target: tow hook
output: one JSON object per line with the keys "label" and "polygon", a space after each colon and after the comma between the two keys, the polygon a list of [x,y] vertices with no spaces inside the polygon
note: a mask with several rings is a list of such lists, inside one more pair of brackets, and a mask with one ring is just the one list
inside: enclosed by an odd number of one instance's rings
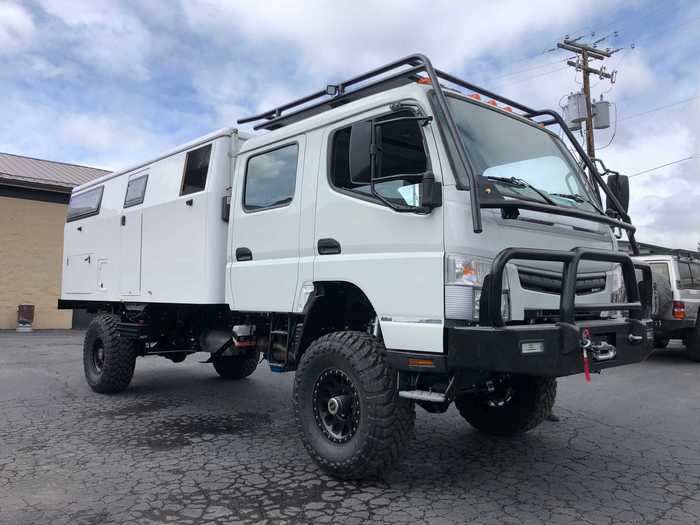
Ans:
{"label": "tow hook", "polygon": [[581,344],[584,355],[584,360],[587,360],[588,355],[586,354],[590,353],[595,361],[606,361],[614,359],[616,356],[616,347],[608,342],[602,341],[598,343],[593,343],[588,329],[584,329],[582,333],[582,339]]}

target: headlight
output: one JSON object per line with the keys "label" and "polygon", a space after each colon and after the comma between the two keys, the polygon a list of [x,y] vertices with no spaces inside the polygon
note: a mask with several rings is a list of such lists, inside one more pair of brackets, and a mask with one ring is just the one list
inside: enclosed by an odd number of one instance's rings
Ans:
{"label": "headlight", "polygon": [[[611,303],[623,303],[627,301],[626,289],[624,283],[622,269],[620,265],[616,265],[610,275],[611,283]],[[614,318],[623,317],[623,312],[618,310],[613,310],[609,311],[603,311],[599,314],[604,318]]]}
{"label": "headlight", "polygon": [[624,303],[627,299],[622,270],[620,265],[617,265],[613,271],[611,275],[612,282],[611,303]]}
{"label": "headlight", "polygon": [[[445,308],[447,318],[472,321],[477,321],[479,317],[479,305],[484,279],[489,274],[492,260],[486,258],[455,255],[448,255],[446,259]],[[510,320],[510,304],[507,277],[504,273],[503,282],[503,294],[501,304],[501,310],[504,320]]]}

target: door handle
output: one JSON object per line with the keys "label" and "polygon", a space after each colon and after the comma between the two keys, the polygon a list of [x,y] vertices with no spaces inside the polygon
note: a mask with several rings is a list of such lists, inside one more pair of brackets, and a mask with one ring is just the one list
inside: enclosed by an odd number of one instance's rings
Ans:
{"label": "door handle", "polygon": [[122,215],[121,218],[121,226],[125,226],[126,222],[126,218],[125,215]]}
{"label": "door handle", "polygon": [[192,206],[193,204],[193,199],[189,199],[185,201],[185,204],[188,206]]}
{"label": "door handle", "polygon": [[238,261],[249,261],[253,260],[253,256],[251,251],[249,248],[243,247],[239,247],[241,248],[237,248],[235,253],[237,262]]}
{"label": "door handle", "polygon": [[341,247],[340,243],[336,240],[332,238],[324,238],[318,240],[317,247],[319,255],[341,254]]}

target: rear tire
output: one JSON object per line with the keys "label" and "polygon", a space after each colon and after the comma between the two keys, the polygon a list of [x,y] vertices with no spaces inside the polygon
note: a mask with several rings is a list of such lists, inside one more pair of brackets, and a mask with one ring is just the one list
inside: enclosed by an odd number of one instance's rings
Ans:
{"label": "rear tire", "polygon": [[684,344],[686,348],[687,355],[694,361],[700,362],[700,317],[694,328],[690,330],[687,334],[683,339]]}
{"label": "rear tire", "polygon": [[668,346],[669,342],[669,338],[659,337],[654,337],[654,348],[659,349],[664,349]]}
{"label": "rear tire", "polygon": [[235,380],[243,379],[251,375],[256,369],[260,359],[257,351],[251,356],[221,356],[213,358],[213,365],[217,373],[223,378]]}
{"label": "rear tire", "polygon": [[108,394],[120,392],[127,388],[132,378],[134,370],[136,357],[136,346],[133,340],[119,337],[117,324],[119,320],[118,316],[109,314],[102,314],[95,317],[89,326],[85,336],[83,354],[85,376],[88,384],[95,392]]}
{"label": "rear tire", "polygon": [[521,434],[533,429],[539,425],[552,410],[556,395],[556,379],[547,377],[521,376],[511,376],[496,384],[496,391],[486,396],[466,396],[458,397],[455,401],[455,405],[462,417],[479,430],[490,435],[509,436]]}
{"label": "rear tire", "polygon": [[327,474],[342,479],[358,479],[380,476],[395,464],[412,435],[415,417],[414,403],[398,396],[395,372],[388,366],[385,349],[377,339],[365,333],[346,331],[327,334],[314,341],[302,356],[295,376],[294,391],[294,405],[296,422],[303,444],[311,457]]}

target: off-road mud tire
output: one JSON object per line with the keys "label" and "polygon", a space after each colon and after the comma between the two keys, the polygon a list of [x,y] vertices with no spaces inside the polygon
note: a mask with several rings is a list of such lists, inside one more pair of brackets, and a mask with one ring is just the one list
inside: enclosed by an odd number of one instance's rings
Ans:
{"label": "off-road mud tire", "polygon": [[[380,477],[397,462],[407,443],[412,438],[415,418],[414,402],[399,397],[396,382],[396,373],[388,366],[384,345],[376,338],[364,332],[345,331],[327,334],[314,341],[304,353],[297,368],[294,386],[294,406],[296,422],[303,444],[314,461],[331,476],[341,479],[363,479]],[[351,381],[356,393],[359,412],[352,436],[346,442],[333,442],[323,431],[314,411],[314,394],[316,386],[325,372],[331,370],[339,371]]]}
{"label": "off-road mud tire", "polygon": [[455,405],[462,417],[479,430],[490,435],[509,436],[521,434],[533,429],[539,425],[551,411],[555,401],[556,393],[556,379],[546,377],[524,376],[511,376],[507,381],[512,390],[510,399],[500,406],[490,401],[488,396],[468,396],[458,397],[455,401]]}
{"label": "off-road mud tire", "polygon": [[[85,335],[83,352],[84,370],[87,383],[95,392],[109,394],[120,392],[127,388],[133,376],[137,352],[135,342],[131,339],[119,337],[117,324],[119,320],[118,316],[110,314],[101,314],[96,316],[90,324]],[[103,348],[101,358],[96,357],[99,347]]]}

